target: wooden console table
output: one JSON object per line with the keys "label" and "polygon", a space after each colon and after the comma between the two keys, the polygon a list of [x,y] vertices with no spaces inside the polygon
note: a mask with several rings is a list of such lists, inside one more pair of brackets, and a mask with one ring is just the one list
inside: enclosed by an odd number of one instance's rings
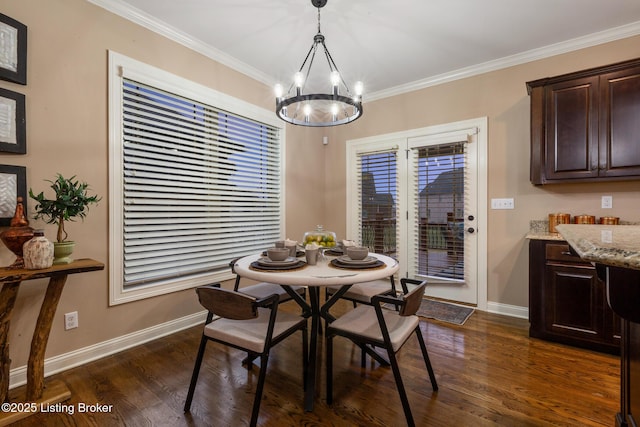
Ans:
{"label": "wooden console table", "polygon": [[[44,386],[44,356],[55,312],[68,275],[104,269],[104,264],[91,259],[78,259],[69,264],[52,266],[51,268],[35,270],[0,268],[0,283],[2,287],[0,294],[0,403],[9,401],[8,391],[9,387],[10,364],[9,343],[9,326],[19,287],[22,281],[45,278],[49,278],[45,296],[39,314],[32,339],[30,353],[27,366],[27,378],[26,393],[21,402],[34,402],[38,408],[42,402],[51,404],[63,401],[70,397],[70,391],[62,382],[52,383],[45,391]],[[28,412],[0,412],[0,426],[7,425],[32,414]]]}

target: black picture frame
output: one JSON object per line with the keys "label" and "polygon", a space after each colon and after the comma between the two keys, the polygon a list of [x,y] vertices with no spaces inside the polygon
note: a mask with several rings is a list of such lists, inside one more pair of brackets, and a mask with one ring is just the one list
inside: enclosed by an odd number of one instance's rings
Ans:
{"label": "black picture frame", "polygon": [[27,27],[23,24],[3,14],[0,14],[0,32],[2,35],[0,45],[0,79],[26,85],[27,83]]}
{"label": "black picture frame", "polygon": [[27,197],[26,174],[26,167],[10,165],[0,165],[0,226],[9,226],[14,215],[18,197],[22,197],[22,202],[26,218],[27,213]]}
{"label": "black picture frame", "polygon": [[0,152],[6,152],[20,154],[26,154],[26,128],[25,105],[25,95],[5,89],[0,88]]}

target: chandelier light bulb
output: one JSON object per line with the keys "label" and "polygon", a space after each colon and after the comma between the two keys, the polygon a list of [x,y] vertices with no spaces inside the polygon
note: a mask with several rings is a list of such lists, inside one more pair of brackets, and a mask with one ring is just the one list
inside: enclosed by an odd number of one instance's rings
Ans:
{"label": "chandelier light bulb", "polygon": [[304,77],[302,73],[302,72],[298,71],[300,72],[296,72],[294,76],[294,80],[296,87],[301,88],[304,82]]}
{"label": "chandelier light bulb", "polygon": [[281,99],[284,93],[284,91],[283,86],[279,83],[275,85],[274,90],[276,98]]}
{"label": "chandelier light bulb", "polygon": [[332,120],[335,121],[337,120],[337,116],[339,111],[339,108],[337,104],[335,103],[333,103],[330,109],[332,117]]}
{"label": "chandelier light bulb", "polygon": [[363,82],[361,81],[357,81],[354,86],[355,95],[356,94],[359,98],[363,93]]}
{"label": "chandelier light bulb", "polygon": [[330,74],[330,80],[333,87],[337,87],[339,84],[340,80],[340,76],[338,71],[332,71]]}
{"label": "chandelier light bulb", "polygon": [[306,118],[308,119],[311,114],[312,109],[310,104],[306,103],[303,108],[303,112]]}

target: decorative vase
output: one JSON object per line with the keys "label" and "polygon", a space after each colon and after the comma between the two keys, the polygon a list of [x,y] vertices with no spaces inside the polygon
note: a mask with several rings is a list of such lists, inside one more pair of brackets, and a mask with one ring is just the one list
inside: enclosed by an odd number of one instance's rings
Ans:
{"label": "decorative vase", "polygon": [[43,230],[34,230],[34,237],[28,241],[23,246],[23,251],[24,265],[26,269],[44,269],[52,266],[54,258],[54,244],[45,237]]}
{"label": "decorative vase", "polygon": [[54,265],[63,264],[69,264],[74,260],[68,257],[73,253],[75,242],[73,241],[68,241],[66,242],[54,242],[54,258],[53,263]]}
{"label": "decorative vase", "polygon": [[24,216],[23,197],[17,197],[16,209],[9,228],[0,234],[0,238],[7,248],[13,252],[17,257],[13,264],[7,267],[11,269],[20,269],[24,267],[23,250],[23,245],[33,237],[34,233],[33,228],[30,227],[28,221]]}

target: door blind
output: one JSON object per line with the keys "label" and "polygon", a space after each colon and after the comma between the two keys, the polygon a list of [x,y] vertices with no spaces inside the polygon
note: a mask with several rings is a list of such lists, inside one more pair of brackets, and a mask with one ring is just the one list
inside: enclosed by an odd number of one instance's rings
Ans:
{"label": "door blind", "polygon": [[466,141],[415,148],[412,152],[413,167],[416,172],[417,182],[414,183],[414,200],[418,223],[414,225],[417,249],[412,252],[418,255],[413,261],[418,276],[438,277],[444,279],[464,280],[464,221],[466,185],[466,156],[465,151]]}
{"label": "door blind", "polygon": [[397,150],[389,151],[360,153],[357,158],[357,164],[359,180],[358,199],[360,225],[358,229],[360,233],[358,237],[361,244],[368,247],[373,252],[394,256],[397,250],[396,246],[397,224],[397,206],[398,185]]}
{"label": "door blind", "polygon": [[281,236],[281,189],[278,129],[132,80],[123,79],[123,141],[124,151],[123,174],[123,219],[124,287],[131,287],[228,268],[228,262],[235,257],[262,249]]}

